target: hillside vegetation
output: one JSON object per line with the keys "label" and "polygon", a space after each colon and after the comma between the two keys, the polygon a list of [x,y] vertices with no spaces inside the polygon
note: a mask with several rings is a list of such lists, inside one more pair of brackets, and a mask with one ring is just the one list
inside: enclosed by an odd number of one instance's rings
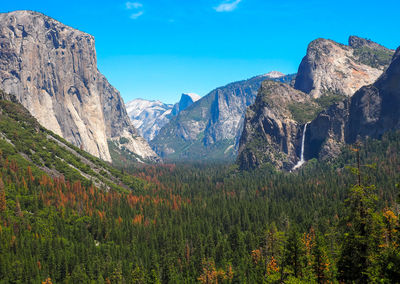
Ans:
{"label": "hillside vegetation", "polygon": [[[282,283],[375,282],[394,283],[400,276],[400,252],[397,244],[400,240],[399,213],[397,204],[400,157],[400,133],[387,134],[381,141],[369,140],[358,146],[361,150],[344,149],[343,154],[331,164],[310,161],[299,173],[279,173],[267,166],[254,172],[239,172],[234,165],[175,165],[153,166],[131,169],[130,175],[118,171],[61,140],[42,128],[17,104],[1,100],[0,130],[2,134],[0,160],[0,283],[19,283],[49,281],[57,283]],[[357,169],[357,153],[360,153],[360,170]],[[87,169],[84,159],[94,164]],[[90,179],[81,174],[93,174]],[[71,155],[71,149],[80,155]]]}

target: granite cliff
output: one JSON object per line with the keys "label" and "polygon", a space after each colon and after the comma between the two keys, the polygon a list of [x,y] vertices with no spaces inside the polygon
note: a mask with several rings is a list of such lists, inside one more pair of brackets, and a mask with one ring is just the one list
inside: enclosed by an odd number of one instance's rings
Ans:
{"label": "granite cliff", "polygon": [[150,143],[157,153],[163,157],[170,160],[231,160],[235,158],[237,153],[239,139],[243,128],[244,117],[247,107],[253,103],[256,97],[259,88],[264,80],[270,80],[291,83],[295,75],[286,75],[276,72],[266,74],[254,77],[247,80],[231,83],[223,87],[215,89],[180,113],[161,129],[159,133]]}
{"label": "granite cliff", "polygon": [[310,96],[283,83],[270,81],[264,81],[261,86],[259,93],[254,104],[249,107],[246,113],[243,133],[240,140],[240,145],[238,158],[240,169],[246,169],[260,167],[267,162],[280,169],[289,169],[293,168],[299,159],[300,153],[298,149],[301,143],[302,137],[302,131],[301,124],[298,120],[292,106],[296,104],[312,106],[307,112],[311,112],[313,108],[317,108],[316,103],[312,101]]}
{"label": "granite cliff", "polygon": [[331,40],[323,39],[318,39],[311,42],[308,47],[306,56],[303,59],[299,67],[294,87],[316,98],[327,95],[336,94],[346,96],[351,96],[359,89],[363,86],[371,84],[381,75],[385,67],[389,64],[393,51],[371,41],[350,35],[349,40],[349,45],[340,44]]}
{"label": "granite cliff", "polygon": [[337,104],[332,105],[328,110],[319,114],[317,118],[310,123],[309,131],[306,136],[306,145],[305,154],[308,159],[312,158],[327,159],[337,156],[340,152],[340,148],[347,143],[353,143],[360,139],[367,137],[375,138],[379,139],[385,132],[392,131],[400,128],[400,49],[397,50],[393,57],[389,66],[374,84],[363,87],[359,90],[349,99]]}
{"label": "granite cliff", "polygon": [[157,156],[151,149],[143,138],[139,137],[128,116],[120,94],[97,69],[97,62],[94,37],[90,35],[65,25],[51,18],[39,13],[30,11],[17,11],[0,14],[0,88],[16,97],[42,125],[74,144],[81,147],[90,153],[107,161],[112,161],[107,141],[119,141],[122,137],[129,141],[124,146],[143,160],[156,160]]}
{"label": "granite cliff", "polygon": [[[349,46],[345,46],[329,40],[319,39],[310,43],[307,53],[299,68],[294,88],[283,91],[281,86],[262,87],[254,104],[247,111],[244,130],[242,135],[237,162],[243,170],[256,168],[268,163],[280,169],[290,170],[300,160],[304,129],[304,160],[312,158],[327,159],[337,156],[345,143],[352,143],[359,137],[378,137],[389,129],[399,128],[399,118],[398,79],[397,70],[398,53],[391,59],[393,51],[371,41],[352,36],[349,40]],[[356,90],[376,81],[375,84],[363,87],[353,95]],[[281,104],[282,96],[287,100],[285,104]]]}

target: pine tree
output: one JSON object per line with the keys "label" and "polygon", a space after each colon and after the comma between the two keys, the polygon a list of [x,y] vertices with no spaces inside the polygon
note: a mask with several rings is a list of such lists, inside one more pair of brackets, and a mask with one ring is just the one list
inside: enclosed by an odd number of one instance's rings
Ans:
{"label": "pine tree", "polygon": [[1,177],[0,178],[0,213],[5,212],[7,208],[6,197],[5,188],[4,183]]}
{"label": "pine tree", "polygon": [[357,183],[351,187],[347,198],[345,202],[347,213],[343,221],[342,226],[344,227],[343,232],[342,249],[338,265],[339,275],[339,279],[345,281],[360,281],[363,283],[367,283],[369,279],[368,273],[371,268],[371,257],[375,249],[379,243],[379,231],[377,223],[376,204],[377,198],[374,192],[375,185],[365,186],[362,184],[361,167],[360,162],[359,149],[353,149],[357,154],[357,168],[351,169],[357,175]]}
{"label": "pine tree", "polygon": [[289,274],[292,274],[295,278],[301,276],[303,267],[304,266],[303,261],[304,255],[305,257],[305,252],[304,247],[301,241],[299,232],[296,228],[292,227],[289,232],[289,235],[286,243],[285,252],[285,260],[284,262],[285,266],[288,270]]}

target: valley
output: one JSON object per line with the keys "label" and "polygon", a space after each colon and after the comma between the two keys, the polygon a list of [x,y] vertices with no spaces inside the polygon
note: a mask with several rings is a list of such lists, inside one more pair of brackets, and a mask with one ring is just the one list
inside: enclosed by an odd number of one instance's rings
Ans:
{"label": "valley", "polygon": [[[393,50],[363,37],[349,36],[347,44],[321,38],[310,41],[295,74],[273,71],[216,87],[204,95],[181,92],[176,104],[138,97],[125,102],[121,94],[99,70],[94,37],[39,12],[20,10],[0,14],[0,283],[398,283],[400,276],[400,48]],[[138,2],[127,2],[124,9],[135,12],[129,18],[135,20],[142,16],[145,5]],[[226,1],[213,9],[216,13],[231,12],[241,1]],[[151,87],[162,85],[155,81]]]}

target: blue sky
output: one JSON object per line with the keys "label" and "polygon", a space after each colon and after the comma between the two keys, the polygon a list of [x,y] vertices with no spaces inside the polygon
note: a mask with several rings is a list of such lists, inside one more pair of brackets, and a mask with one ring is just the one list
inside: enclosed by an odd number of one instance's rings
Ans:
{"label": "blue sky", "polygon": [[176,102],[182,92],[193,92],[204,95],[216,87],[235,81],[276,70],[286,73],[295,73],[310,41],[319,37],[328,38],[345,44],[349,35],[357,35],[368,38],[394,49],[400,44],[400,25],[398,21],[400,8],[400,0],[369,1],[349,0],[324,1],[308,0],[166,0],[95,1],[75,0],[63,1],[17,0],[3,2],[0,7],[1,12],[25,9],[39,11],[66,24],[95,36],[99,69],[121,93],[125,101],[136,98],[157,99],[170,103]]}

